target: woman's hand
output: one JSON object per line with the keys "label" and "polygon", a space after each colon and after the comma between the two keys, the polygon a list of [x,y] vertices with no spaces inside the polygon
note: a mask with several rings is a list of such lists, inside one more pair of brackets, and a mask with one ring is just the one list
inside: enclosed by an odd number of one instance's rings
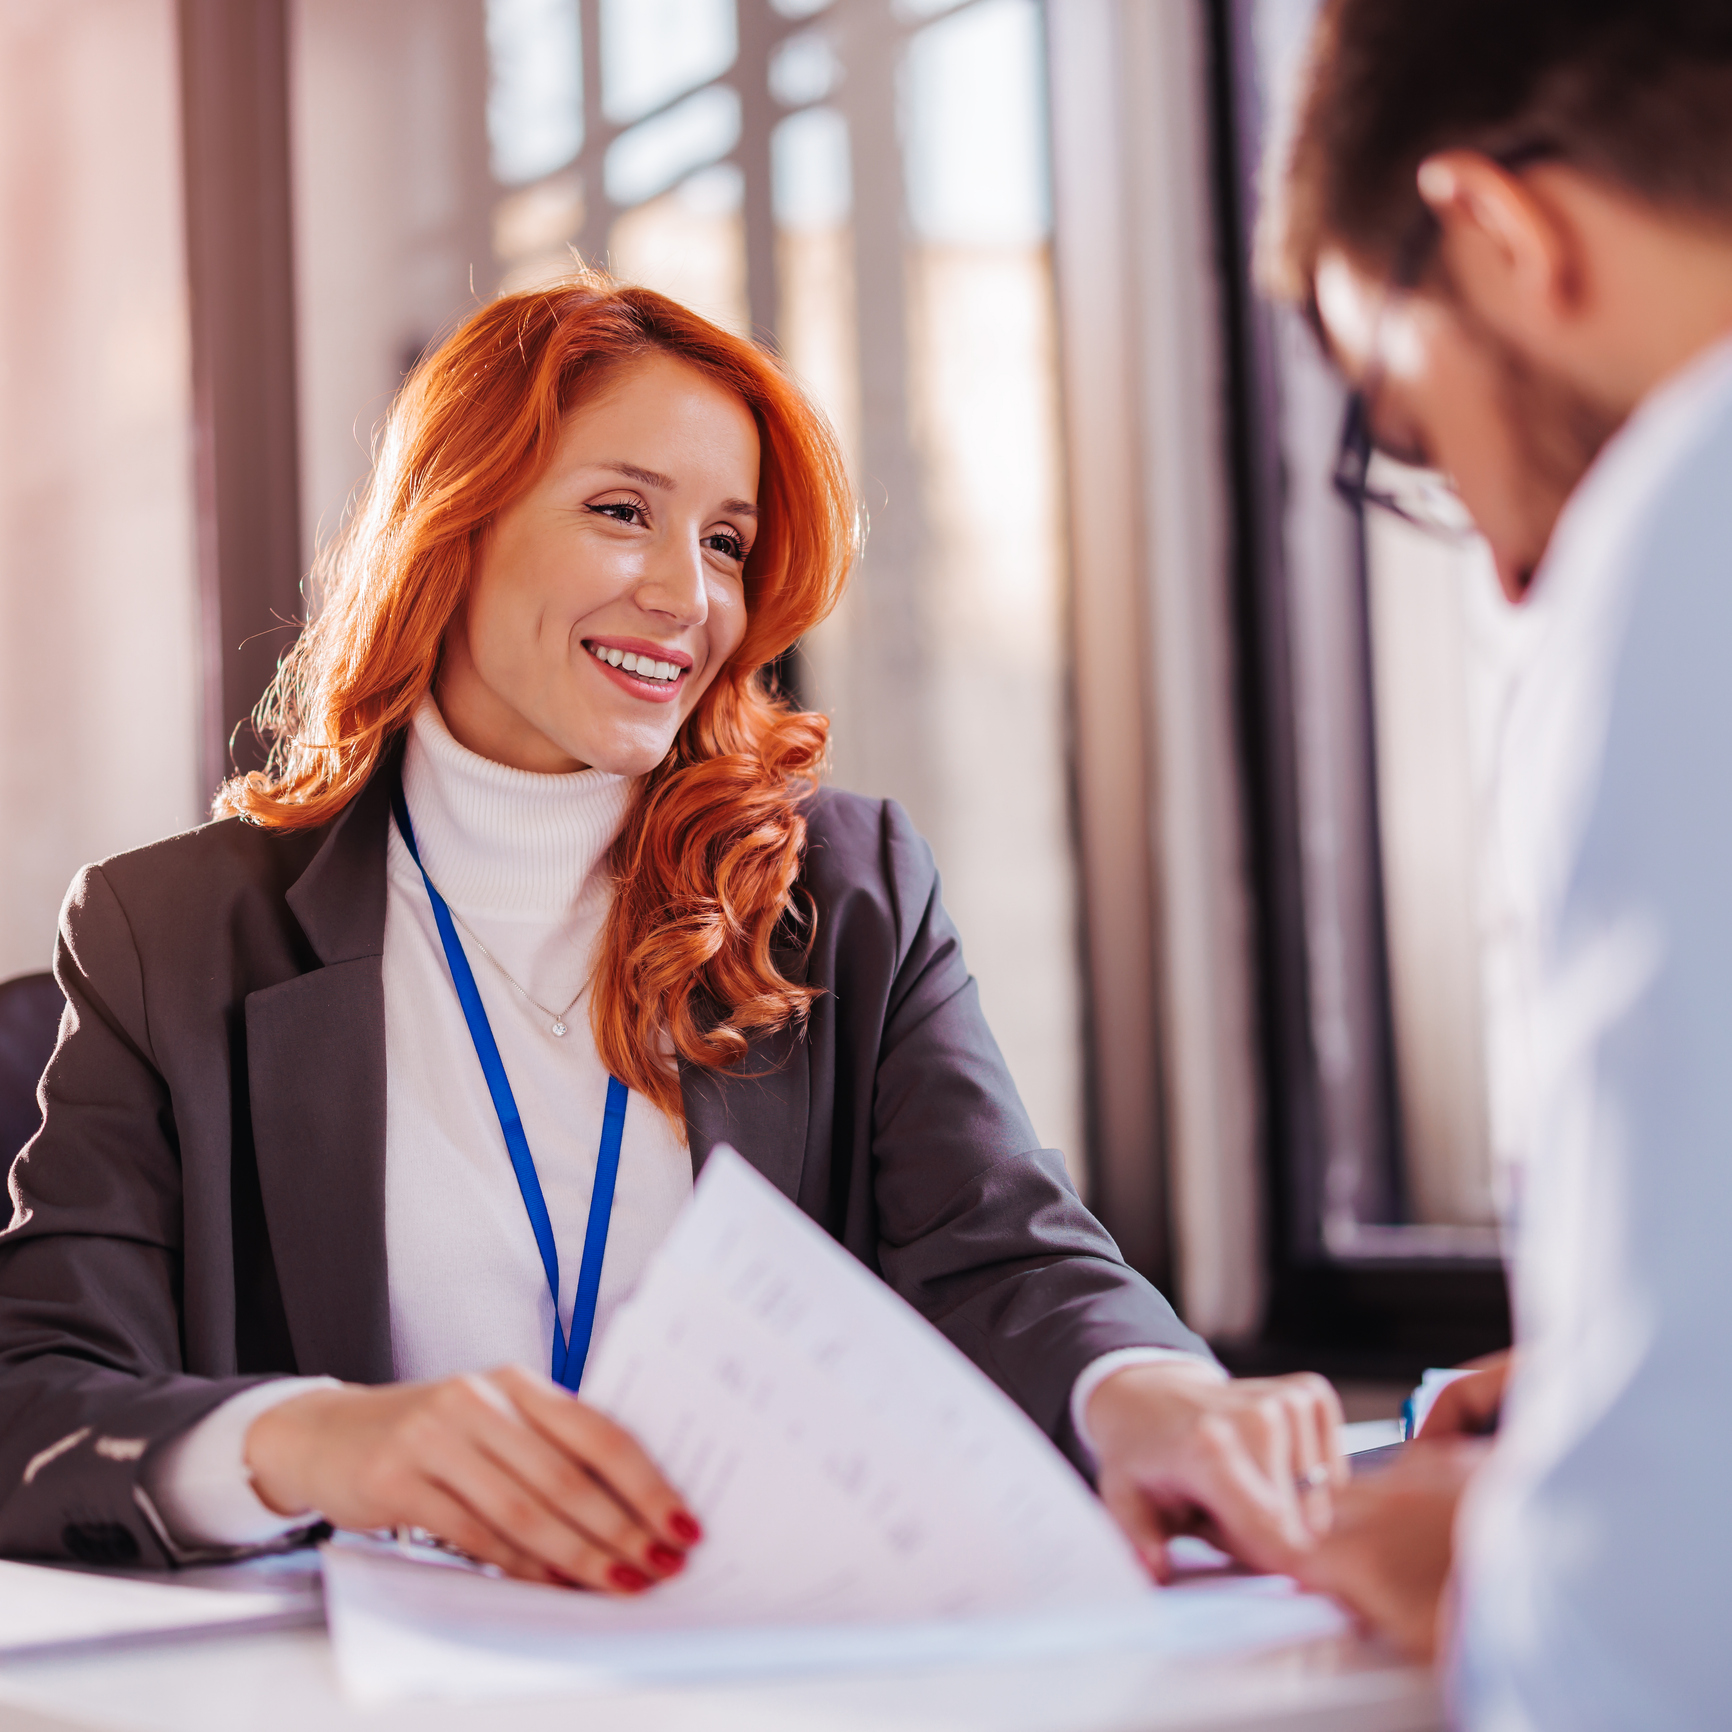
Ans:
{"label": "woman's hand", "polygon": [[1099,1460],[1099,1494],[1158,1580],[1170,1574],[1165,1541],[1177,1533],[1199,1533],[1256,1568],[1289,1572],[1331,1524],[1333,1491],[1345,1485],[1348,1476],[1340,1445],[1341,1408],[1334,1390],[1324,1378],[1311,1374],[1223,1381],[1208,1366],[1174,1362],[1129,1367],[1104,1380],[1090,1398],[1086,1418]]}
{"label": "woman's hand", "polygon": [[1469,1373],[1450,1382],[1437,1394],[1417,1434],[1430,1442],[1452,1436],[1482,1436],[1495,1432],[1512,1361],[1509,1349],[1469,1362]]}
{"label": "woman's hand", "polygon": [[627,1431],[545,1378],[515,1367],[427,1383],[317,1390],[284,1402],[260,1416],[248,1429],[245,1454],[257,1494],[283,1515],[315,1510],[338,1527],[360,1530],[417,1526],[516,1577],[634,1594],[680,1570],[701,1529],[682,1501]]}

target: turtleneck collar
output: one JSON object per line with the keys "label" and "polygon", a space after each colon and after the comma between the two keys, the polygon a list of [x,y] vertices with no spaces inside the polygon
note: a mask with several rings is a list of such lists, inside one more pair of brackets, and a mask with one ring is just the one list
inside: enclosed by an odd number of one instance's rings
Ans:
{"label": "turtleneck collar", "polygon": [[[560,774],[539,774],[502,765],[468,750],[452,736],[430,694],[423,697],[413,717],[403,759],[404,790],[421,855],[431,877],[451,906],[470,912],[559,918],[569,911],[622,826],[633,783],[627,778],[592,769]],[[393,834],[393,852],[402,845]]]}

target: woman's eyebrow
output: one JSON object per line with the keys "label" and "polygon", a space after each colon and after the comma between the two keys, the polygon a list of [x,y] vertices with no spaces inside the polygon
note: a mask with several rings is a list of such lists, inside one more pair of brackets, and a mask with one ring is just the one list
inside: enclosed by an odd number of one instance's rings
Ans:
{"label": "woman's eyebrow", "polygon": [[[622,461],[613,461],[597,466],[636,481],[644,486],[664,491],[674,491],[678,485],[672,477]],[[759,515],[758,507],[753,503],[737,499],[723,501],[721,509],[731,514],[747,516],[755,520]]]}
{"label": "woman's eyebrow", "polygon": [[645,486],[665,491],[675,490],[676,482],[668,476],[622,461],[601,463],[599,467],[624,476]]}

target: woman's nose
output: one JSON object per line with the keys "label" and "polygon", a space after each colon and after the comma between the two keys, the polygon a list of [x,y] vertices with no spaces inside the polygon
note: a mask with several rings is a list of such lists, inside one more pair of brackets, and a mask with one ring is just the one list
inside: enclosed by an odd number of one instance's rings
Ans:
{"label": "woman's nose", "polygon": [[682,625],[703,623],[708,611],[708,595],[703,551],[695,531],[690,536],[670,536],[656,549],[638,586],[636,598],[640,606],[666,616]]}

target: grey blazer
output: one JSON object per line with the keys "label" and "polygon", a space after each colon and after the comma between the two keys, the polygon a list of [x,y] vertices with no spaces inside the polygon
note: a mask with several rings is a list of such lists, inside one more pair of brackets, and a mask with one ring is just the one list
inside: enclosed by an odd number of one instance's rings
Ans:
{"label": "grey blazer", "polygon": [[[0,1554],[162,1564],[182,1560],[140,1481],[151,1452],[245,1385],[276,1374],[323,1374],[371,1385],[392,1379],[385,1241],[384,859],[394,758],[329,827],[288,835],[224,820],[84,870],[64,908],[55,968],[69,1005],[43,1084],[45,1123],[11,1169],[12,1224],[0,1233]],[[803,958],[791,944],[783,968],[822,988],[806,1032],[759,1039],[736,1075],[681,1067],[693,1170],[724,1139],[938,1327],[1074,1457],[1067,1398],[1076,1374],[1099,1353],[1145,1343],[1207,1352],[1157,1292],[1127,1267],[1069,1185],[1058,1152],[1040,1148],[982,1014],[926,847],[896,805],[824,790],[811,801],[803,883],[816,909],[816,940]]]}

